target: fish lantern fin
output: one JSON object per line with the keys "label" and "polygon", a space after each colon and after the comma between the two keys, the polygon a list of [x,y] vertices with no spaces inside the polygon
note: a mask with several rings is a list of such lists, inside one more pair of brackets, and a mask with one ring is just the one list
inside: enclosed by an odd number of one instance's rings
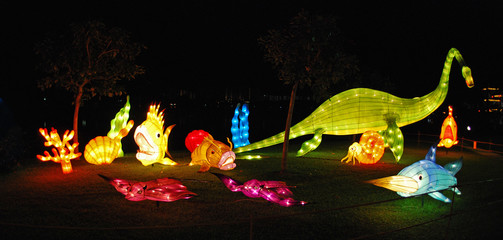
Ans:
{"label": "fish lantern fin", "polygon": [[[432,192],[428,194],[431,197],[437,200],[442,201],[446,203],[450,203],[451,201],[450,199],[446,197],[441,193],[437,191],[433,192]],[[432,191],[434,191],[433,189]]]}
{"label": "fish lantern fin", "polygon": [[201,166],[199,170],[198,171],[199,173],[206,172],[210,169],[211,166],[206,162],[204,162]]}
{"label": "fish lantern fin", "polygon": [[453,162],[451,162],[445,165],[444,168],[445,169],[452,175],[454,176],[462,167],[462,163],[463,157],[462,157],[457,160]]}
{"label": "fish lantern fin", "polygon": [[169,152],[168,149],[169,147],[168,143],[169,143],[168,141],[171,130],[173,129],[176,124],[174,124],[169,126],[165,129],[164,138],[165,136],[166,146],[166,153],[169,157],[170,159],[174,159],[173,158]]}
{"label": "fish lantern fin", "polygon": [[425,160],[430,160],[428,161],[436,162],[436,155],[437,145],[435,144],[431,146],[428,152],[425,157]]}

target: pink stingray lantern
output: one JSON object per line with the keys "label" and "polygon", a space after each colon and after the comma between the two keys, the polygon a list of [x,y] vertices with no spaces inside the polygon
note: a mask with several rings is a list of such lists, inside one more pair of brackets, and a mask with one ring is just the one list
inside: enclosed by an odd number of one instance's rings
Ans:
{"label": "pink stingray lantern", "polygon": [[99,175],[116,188],[116,190],[124,195],[127,200],[134,201],[152,200],[157,201],[172,202],[181,199],[188,199],[198,194],[188,191],[187,189],[179,180],[166,178],[157,179],[145,182],[111,178],[101,175]]}
{"label": "pink stingray lantern", "polygon": [[241,192],[245,195],[252,198],[257,198],[261,197],[268,201],[272,202],[284,207],[297,206],[302,206],[307,204],[307,202],[303,201],[296,200],[292,198],[293,194],[285,182],[279,181],[261,181],[254,179],[248,181],[242,184],[229,177],[225,175],[216,173],[212,173],[220,179],[228,189],[234,192]]}

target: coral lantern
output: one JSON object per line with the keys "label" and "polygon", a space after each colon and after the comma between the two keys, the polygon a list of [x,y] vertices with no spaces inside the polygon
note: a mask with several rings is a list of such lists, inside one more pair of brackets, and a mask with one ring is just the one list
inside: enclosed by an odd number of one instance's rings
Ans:
{"label": "coral lantern", "polygon": [[43,128],[40,128],[39,131],[46,141],[43,145],[47,147],[54,146],[52,150],[54,156],[51,156],[48,151],[44,151],[44,156],[40,155],[36,157],[42,161],[47,161],[51,160],[57,163],[61,163],[63,173],[66,174],[73,172],[73,169],[70,161],[80,157],[82,153],[74,153],[74,151],[79,144],[75,141],[71,146],[68,142],[73,139],[74,135],[74,131],[66,130],[63,136],[63,139],[61,139],[56,129],[52,129],[50,133],[47,132],[47,129]]}
{"label": "coral lantern", "polygon": [[441,128],[440,141],[437,146],[442,147],[449,148],[458,143],[457,136],[457,124],[452,114],[453,110],[452,106],[449,106],[449,113],[445,120],[444,121]]}

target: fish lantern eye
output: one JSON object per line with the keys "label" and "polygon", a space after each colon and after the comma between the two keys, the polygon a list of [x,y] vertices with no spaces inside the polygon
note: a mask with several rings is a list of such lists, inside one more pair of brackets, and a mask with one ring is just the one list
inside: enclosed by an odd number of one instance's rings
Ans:
{"label": "fish lantern eye", "polygon": [[419,180],[422,180],[423,177],[421,176],[423,175],[419,175],[418,179],[419,177]]}
{"label": "fish lantern eye", "polygon": [[215,151],[213,150],[212,149],[211,154],[215,154]]}
{"label": "fish lantern eye", "polygon": [[157,138],[160,138],[160,134],[159,131],[156,135]]}

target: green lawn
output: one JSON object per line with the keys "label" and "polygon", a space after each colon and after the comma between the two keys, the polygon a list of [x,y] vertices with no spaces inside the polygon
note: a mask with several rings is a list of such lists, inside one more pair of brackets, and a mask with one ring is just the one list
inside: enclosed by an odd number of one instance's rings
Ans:
{"label": "green lawn", "polygon": [[[429,148],[428,144],[408,143],[401,161],[397,165],[388,149],[381,161],[374,165],[349,165],[340,163],[340,159],[346,155],[350,140],[338,137],[327,137],[317,150],[301,158],[296,158],[295,153],[304,139],[298,139],[291,142],[287,173],[280,175],[281,145],[271,147],[244,154],[260,154],[266,157],[260,160],[236,160],[237,167],[230,171],[210,170],[228,175],[241,182],[251,179],[284,181],[293,188],[294,198],[309,202],[307,206],[286,208],[268,202],[262,199],[251,199],[238,192],[231,192],[211,173],[197,173],[199,166],[186,166],[190,161],[189,151],[172,152],[173,158],[182,165],[177,167],[158,165],[144,167],[131,153],[107,166],[90,165],[83,159],[72,162],[74,173],[64,175],[59,164],[39,161],[34,157],[32,162],[10,173],[1,175],[0,224],[2,239],[251,239],[350,239],[354,238],[375,239],[481,239],[490,236],[503,236],[503,222],[502,183],[503,159],[501,155],[476,152],[455,147],[447,152],[440,147],[437,156],[437,162],[441,165],[464,156],[463,168],[457,175],[461,196],[455,196],[454,205],[442,203],[429,197],[401,198],[394,192],[363,182],[368,180],[397,174],[401,169],[418,160],[423,159]],[[132,202],[127,200],[109,184],[100,178],[98,173],[109,177],[143,181],[166,177],[179,178],[189,190],[198,194],[195,198],[167,203],[150,201]],[[452,199],[452,191],[444,191],[445,195]]]}

